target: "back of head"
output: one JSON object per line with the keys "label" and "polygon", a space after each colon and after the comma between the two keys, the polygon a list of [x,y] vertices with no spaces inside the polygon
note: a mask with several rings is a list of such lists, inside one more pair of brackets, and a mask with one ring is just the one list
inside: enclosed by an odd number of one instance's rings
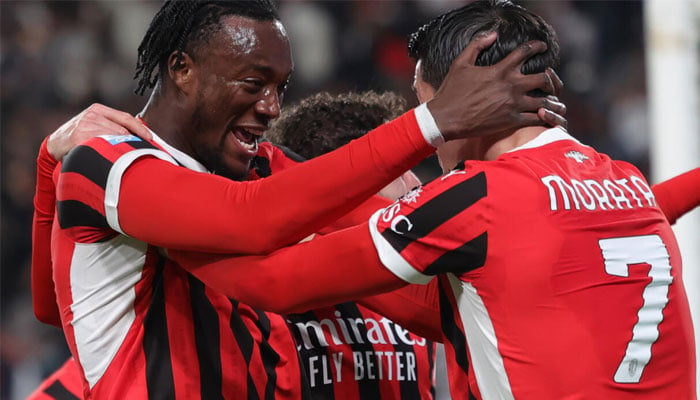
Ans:
{"label": "back of head", "polygon": [[194,1],[167,0],[154,17],[138,49],[138,57],[135,78],[139,80],[136,93],[142,95],[147,88],[153,88],[166,67],[166,61],[173,52],[180,53],[184,51],[191,55],[196,54],[200,47],[207,44],[212,35],[218,32],[221,28],[221,18],[227,16],[240,16],[259,21],[271,21],[279,19],[276,8],[271,0]]}
{"label": "back of head", "polygon": [[380,125],[401,115],[407,108],[405,100],[398,95],[390,92],[381,94],[370,91],[359,93],[348,93],[337,95],[326,93],[319,93],[304,99],[297,104],[284,109],[280,117],[266,134],[267,138],[274,143],[287,147],[306,159],[310,159],[334,150],[361,136]]}
{"label": "back of head", "polygon": [[540,40],[547,44],[548,50],[531,58],[523,65],[522,72],[526,74],[542,72],[548,67],[556,67],[559,61],[559,47],[555,31],[541,17],[507,0],[477,0],[458,9],[452,10],[436,18],[424,25],[411,35],[409,41],[409,55],[416,61],[421,60],[421,78],[437,90],[446,76],[451,64],[477,33],[495,31],[499,34],[496,42],[479,55],[476,64],[482,66],[492,65],[504,58],[519,45],[530,40]]}

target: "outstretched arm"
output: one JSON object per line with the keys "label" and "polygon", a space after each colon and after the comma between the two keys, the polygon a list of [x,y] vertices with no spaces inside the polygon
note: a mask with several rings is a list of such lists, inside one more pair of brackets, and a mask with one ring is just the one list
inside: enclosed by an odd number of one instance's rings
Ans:
{"label": "outstretched arm", "polygon": [[657,203],[671,224],[674,224],[678,218],[700,205],[700,168],[696,168],[692,170],[665,181],[652,186],[652,190],[656,199]]}
{"label": "outstretched arm", "polygon": [[[118,179],[115,166],[100,175],[99,185],[105,184],[105,199],[118,198],[114,217],[107,217],[111,227],[137,239],[162,247],[205,252],[247,254],[263,254],[298,241],[328,225],[356,207],[394,179],[432,153],[435,148],[426,141],[413,110],[333,152],[256,181],[237,182],[213,175],[198,173],[148,155],[133,161]],[[96,174],[87,161],[96,152],[91,148],[76,148],[64,163],[63,181],[67,192],[58,191],[59,201],[86,199],[82,202],[88,205],[93,191],[88,187],[78,187],[78,182]],[[99,151],[109,152],[111,145],[100,139],[88,144]],[[109,185],[108,179],[121,185]],[[321,175],[317,171],[333,171]]]}
{"label": "outstretched arm", "polygon": [[281,313],[303,312],[313,308],[335,304],[399,288],[407,284],[387,270],[379,260],[366,224],[317,238],[311,241],[284,248],[266,256],[237,256],[215,255],[168,250],[169,257],[212,288],[228,296],[260,309]]}

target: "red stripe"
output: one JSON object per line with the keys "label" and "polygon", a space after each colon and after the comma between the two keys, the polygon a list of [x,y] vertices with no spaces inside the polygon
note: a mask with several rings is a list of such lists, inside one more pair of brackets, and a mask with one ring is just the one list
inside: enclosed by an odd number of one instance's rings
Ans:
{"label": "red stripe", "polygon": [[57,187],[56,197],[57,201],[75,200],[84,203],[97,211],[104,216],[105,212],[104,204],[105,192],[102,188],[82,175],[74,172],[61,173],[61,184]]}
{"label": "red stripe", "polygon": [[198,399],[201,394],[198,358],[195,343],[189,292],[189,288],[186,271],[168,262],[163,270],[166,302],[166,311],[168,323],[168,334],[170,342],[173,376],[175,383],[175,393],[177,399]]}
{"label": "red stripe", "polygon": [[236,339],[230,327],[230,319],[233,308],[231,302],[222,295],[214,291],[207,287],[204,291],[214,307],[217,309],[219,320],[220,350],[222,377],[222,393],[225,399],[231,399],[242,398],[247,389],[247,377],[245,360],[239,348],[236,344]]}

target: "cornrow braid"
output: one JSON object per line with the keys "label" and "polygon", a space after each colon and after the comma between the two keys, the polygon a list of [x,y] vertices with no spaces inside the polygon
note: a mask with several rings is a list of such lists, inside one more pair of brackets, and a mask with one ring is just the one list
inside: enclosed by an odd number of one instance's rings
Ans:
{"label": "cornrow braid", "polygon": [[205,42],[210,35],[218,31],[221,17],[228,15],[237,15],[260,21],[279,20],[277,11],[271,0],[244,0],[222,1],[184,0],[167,0],[152,20],[142,41],[138,48],[138,53],[134,79],[138,79],[135,94],[143,95],[146,90],[155,86],[165,65],[168,56],[173,52],[177,52],[178,64],[182,59],[182,52],[190,46]]}

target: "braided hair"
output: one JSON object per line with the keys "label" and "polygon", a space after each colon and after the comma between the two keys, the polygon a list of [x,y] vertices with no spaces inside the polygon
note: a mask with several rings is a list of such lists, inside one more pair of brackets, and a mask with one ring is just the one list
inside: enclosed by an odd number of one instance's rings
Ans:
{"label": "braided hair", "polygon": [[223,16],[234,15],[250,18],[259,21],[271,21],[279,19],[275,5],[269,0],[242,0],[220,1],[190,0],[166,0],[162,7],[154,17],[138,49],[138,55],[134,79],[138,79],[136,94],[143,95],[146,90],[155,86],[170,54],[177,52],[178,66],[182,58],[182,52],[206,43],[212,35],[220,30],[220,21]]}

